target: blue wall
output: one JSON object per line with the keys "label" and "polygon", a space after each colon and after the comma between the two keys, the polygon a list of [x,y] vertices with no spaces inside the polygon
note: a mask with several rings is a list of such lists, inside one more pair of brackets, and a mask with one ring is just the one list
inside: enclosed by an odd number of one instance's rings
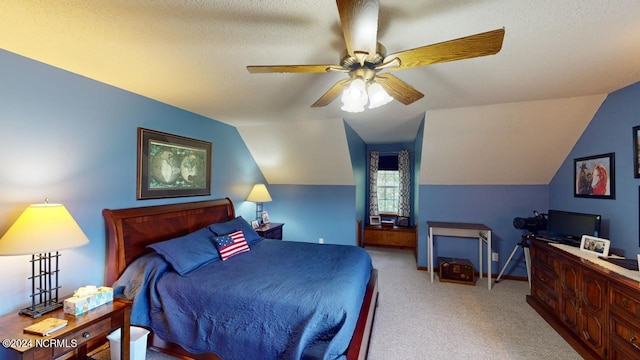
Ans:
{"label": "blue wall", "polygon": [[[80,248],[63,251],[61,261],[62,294],[68,294],[82,285],[103,285],[105,269],[105,230],[101,209],[141,206],[229,197],[234,201],[238,214],[253,219],[256,205],[243,201],[255,182],[264,182],[264,178],[237,131],[234,127],[13,54],[0,49],[0,126],[3,140],[0,144],[0,162],[5,166],[0,175],[0,235],[4,233],[24,209],[31,203],[41,203],[47,196],[50,201],[64,204],[90,239],[90,244]],[[137,127],[142,127],[212,142],[213,148],[212,196],[200,197],[136,201]],[[28,305],[30,292],[28,256],[0,257],[0,288],[3,295],[0,305],[0,315]]]}
{"label": "blue wall", "polygon": [[[609,94],[579,140],[563,163],[550,184],[549,191],[549,208],[571,211],[598,214],[602,215],[603,222],[600,237],[611,239],[611,247],[623,250],[626,256],[633,258],[639,252],[639,216],[638,212],[639,200],[638,188],[640,179],[634,178],[632,127],[640,125],[640,82]],[[573,198],[573,159],[611,152],[615,153],[615,199]]]}
{"label": "blue wall", "polygon": [[269,212],[270,221],[284,223],[282,239],[307,242],[318,242],[319,238],[323,238],[325,243],[349,245],[356,245],[357,239],[356,191],[354,186],[322,185],[270,185],[269,190],[274,202],[264,203],[264,210]]}
{"label": "blue wall", "polygon": [[[420,185],[419,204],[421,224],[419,228],[418,253],[418,266],[427,267],[427,232],[426,221],[463,222],[484,224],[492,229],[492,251],[500,253],[500,262],[492,262],[492,271],[496,276],[521,238],[523,231],[513,228],[513,218],[533,216],[533,210],[547,209],[548,205],[547,201],[548,187],[544,185],[518,186],[500,185],[483,186],[467,185],[454,186],[437,185]],[[478,241],[473,239],[437,236],[434,242],[434,256],[466,258],[472,261],[478,271]],[[524,261],[523,252],[519,250],[504,275],[526,276],[526,267],[519,260]]]}

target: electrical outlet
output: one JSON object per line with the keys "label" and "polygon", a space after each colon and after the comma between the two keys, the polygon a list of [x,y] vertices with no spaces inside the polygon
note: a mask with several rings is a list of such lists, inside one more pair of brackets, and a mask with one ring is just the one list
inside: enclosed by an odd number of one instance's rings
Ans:
{"label": "electrical outlet", "polygon": [[499,253],[494,253],[496,252],[492,253],[492,261],[494,262],[498,262],[499,260]]}
{"label": "electrical outlet", "polygon": [[319,238],[318,242],[320,243],[318,244],[323,244],[324,243],[324,239],[323,238]]}

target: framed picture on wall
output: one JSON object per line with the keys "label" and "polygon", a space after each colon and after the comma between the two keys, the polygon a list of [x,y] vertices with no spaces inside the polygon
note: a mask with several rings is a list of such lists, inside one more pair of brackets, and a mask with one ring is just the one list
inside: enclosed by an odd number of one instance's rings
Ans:
{"label": "framed picture on wall", "polygon": [[605,154],[574,159],[574,196],[588,198],[615,199],[615,153]]}
{"label": "framed picture on wall", "polygon": [[211,195],[211,167],[212,143],[142,128],[138,128],[138,157],[137,180],[137,200],[147,199]]}
{"label": "framed picture on wall", "polygon": [[640,139],[640,126],[637,126],[633,127],[633,149],[634,171],[634,177],[636,178],[640,178],[640,160],[639,162],[640,156],[640,145],[639,147]]}

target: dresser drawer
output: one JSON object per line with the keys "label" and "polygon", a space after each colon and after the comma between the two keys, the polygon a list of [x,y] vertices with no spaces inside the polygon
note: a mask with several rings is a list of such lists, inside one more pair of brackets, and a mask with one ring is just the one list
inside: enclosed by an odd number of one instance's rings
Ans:
{"label": "dresser drawer", "polygon": [[543,267],[532,267],[532,281],[531,294],[540,300],[543,304],[547,305],[552,312],[555,313],[557,309],[558,301],[558,294],[557,290],[558,278],[554,272],[550,271]]}
{"label": "dresser drawer", "polygon": [[536,283],[537,285],[545,288],[554,294],[557,294],[558,277],[557,277],[556,273],[542,267],[534,267],[532,270],[532,283]]}
{"label": "dresser drawer", "polygon": [[613,313],[610,318],[610,344],[616,344],[616,347],[621,348],[623,353],[633,354],[634,358],[640,358],[640,329],[623,320]]}
{"label": "dresser drawer", "polygon": [[[640,296],[636,294],[634,295],[630,294],[629,292],[619,288],[614,285],[611,287],[610,298],[610,306],[611,310],[626,318],[630,317],[633,319],[640,320]],[[636,324],[640,325],[640,321]]]}
{"label": "dresser drawer", "polygon": [[61,336],[56,339],[59,345],[54,348],[54,357],[59,356],[75,349],[86,342],[102,334],[106,334],[112,329],[111,318],[106,318],[90,325],[76,330],[68,334]]}
{"label": "dresser drawer", "polygon": [[540,249],[542,248],[535,246],[537,247],[531,247],[531,253],[532,261],[546,267],[550,270],[555,272],[557,259],[553,254],[545,249]]}

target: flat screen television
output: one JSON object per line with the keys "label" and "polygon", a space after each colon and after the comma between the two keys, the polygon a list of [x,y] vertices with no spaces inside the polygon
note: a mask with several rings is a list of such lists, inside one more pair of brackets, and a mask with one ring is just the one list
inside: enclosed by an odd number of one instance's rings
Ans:
{"label": "flat screen television", "polygon": [[599,215],[573,212],[556,210],[549,210],[547,216],[547,232],[551,235],[567,239],[580,241],[583,235],[588,235],[598,237],[600,232],[601,216]]}

